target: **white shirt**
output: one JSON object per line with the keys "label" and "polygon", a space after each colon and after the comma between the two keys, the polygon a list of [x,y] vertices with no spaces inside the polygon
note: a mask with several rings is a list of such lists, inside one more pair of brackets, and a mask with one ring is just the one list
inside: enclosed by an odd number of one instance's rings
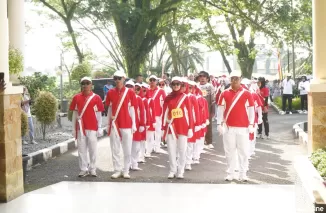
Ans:
{"label": "white shirt", "polygon": [[[22,108],[23,108],[24,112],[26,113],[28,117],[31,117],[31,115],[30,107],[29,103],[25,103],[27,104],[24,104]],[[25,94],[23,98],[24,101],[30,100],[29,95]]]}
{"label": "white shirt", "polygon": [[291,78],[289,81],[286,79],[284,79],[282,83],[283,89],[283,94],[289,94],[293,95],[293,87],[295,84],[295,83]]}
{"label": "white shirt", "polygon": [[301,81],[298,86],[298,88],[300,91],[300,95],[307,95],[308,93],[309,85],[309,81],[304,81],[306,82]]}

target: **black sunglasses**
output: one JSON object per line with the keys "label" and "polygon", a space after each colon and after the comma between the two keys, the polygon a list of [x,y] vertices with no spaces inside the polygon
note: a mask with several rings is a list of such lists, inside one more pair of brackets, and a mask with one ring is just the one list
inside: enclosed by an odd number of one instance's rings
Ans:
{"label": "black sunglasses", "polygon": [[180,83],[173,83],[170,85],[175,86],[180,86]]}
{"label": "black sunglasses", "polygon": [[194,87],[190,86],[189,85],[189,89],[192,89]]}
{"label": "black sunglasses", "polygon": [[138,87],[135,88],[136,91],[140,91],[140,88]]}
{"label": "black sunglasses", "polygon": [[201,77],[208,77],[205,75],[199,75],[198,77],[200,78]]}
{"label": "black sunglasses", "polygon": [[133,88],[133,86],[128,84],[129,85],[125,85],[125,87],[129,88]]}
{"label": "black sunglasses", "polygon": [[81,85],[90,85],[92,83],[90,82],[81,82]]}
{"label": "black sunglasses", "polygon": [[147,92],[145,88],[143,91],[144,93]]}
{"label": "black sunglasses", "polygon": [[163,84],[159,84],[159,86],[165,86],[164,82]]}
{"label": "black sunglasses", "polygon": [[153,78],[148,80],[151,82],[155,82],[157,80]]}
{"label": "black sunglasses", "polygon": [[114,76],[114,80],[116,81],[117,80],[121,80],[123,78],[121,77]]}
{"label": "black sunglasses", "polygon": [[181,87],[185,87],[186,85],[185,84],[181,84]]}

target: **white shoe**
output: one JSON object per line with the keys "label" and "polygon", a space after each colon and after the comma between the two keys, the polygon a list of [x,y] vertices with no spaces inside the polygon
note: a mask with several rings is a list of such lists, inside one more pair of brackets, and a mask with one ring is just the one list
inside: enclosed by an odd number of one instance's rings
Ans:
{"label": "white shoe", "polygon": [[23,142],[22,141],[23,145],[28,145],[28,142],[24,141]]}
{"label": "white shoe", "polygon": [[177,179],[184,179],[184,178],[183,174],[178,174],[177,177]]}
{"label": "white shoe", "polygon": [[304,110],[303,113],[306,114],[309,112],[306,110]]}
{"label": "white shoe", "polygon": [[262,134],[258,134],[257,137],[257,138],[261,139],[265,139],[264,138]]}
{"label": "white shoe", "polygon": [[208,147],[208,149],[214,149],[214,146],[211,144],[209,144]]}
{"label": "white shoe", "polygon": [[239,175],[239,181],[247,182],[249,180],[246,174],[243,174]]}
{"label": "white shoe", "polygon": [[124,173],[123,176],[124,179],[130,179],[131,178],[129,174],[128,173]]}
{"label": "white shoe", "polygon": [[168,179],[173,179],[175,176],[176,175],[172,172],[170,172],[168,176]]}
{"label": "white shoe", "polygon": [[84,177],[88,176],[89,172],[88,174],[88,171],[81,171],[78,176],[79,177]]}
{"label": "white shoe", "polygon": [[34,145],[39,144],[37,142],[33,140],[32,142],[31,140],[31,144],[36,144]]}
{"label": "white shoe", "polygon": [[290,115],[292,115],[292,112],[289,112]]}
{"label": "white shoe", "polygon": [[192,169],[190,164],[188,164],[185,166],[185,170],[191,171]]}
{"label": "white shoe", "polygon": [[266,139],[270,139],[270,136],[265,136]]}
{"label": "white shoe", "polygon": [[146,163],[146,162],[145,158],[141,159],[140,159],[138,163]]}
{"label": "white shoe", "polygon": [[96,171],[94,170],[90,172],[90,175],[93,177],[97,177]]}
{"label": "white shoe", "polygon": [[193,159],[193,164],[200,164],[199,160],[195,159],[194,161]]}
{"label": "white shoe", "polygon": [[228,175],[225,177],[225,181],[232,181],[234,179],[233,175]]}
{"label": "white shoe", "polygon": [[138,167],[132,167],[131,170],[136,171],[141,171],[142,169]]}
{"label": "white shoe", "polygon": [[151,154],[145,154],[144,156],[145,158],[149,158],[152,157]]}
{"label": "white shoe", "polygon": [[122,177],[122,172],[115,172],[111,177],[112,179],[116,179]]}

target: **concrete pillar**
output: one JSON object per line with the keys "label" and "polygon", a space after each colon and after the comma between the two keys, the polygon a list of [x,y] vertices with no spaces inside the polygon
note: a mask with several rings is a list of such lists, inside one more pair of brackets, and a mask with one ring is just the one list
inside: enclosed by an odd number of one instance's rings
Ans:
{"label": "concrete pillar", "polygon": [[5,82],[9,83],[9,74],[8,55],[8,46],[9,42],[8,37],[8,28],[7,9],[7,2],[6,0],[4,1],[0,1],[0,47],[0,72],[4,72],[5,74]]}
{"label": "concrete pillar", "polygon": [[[24,4],[24,0],[7,0],[8,4],[8,17],[9,23],[8,21],[9,27],[9,41],[11,46],[19,50],[22,54],[24,57],[25,41],[24,43],[25,31],[25,27]],[[17,81],[15,77],[13,75],[12,80],[13,80]],[[20,74],[20,75],[24,75],[24,72]]]}
{"label": "concrete pillar", "polygon": [[319,148],[324,148],[326,145],[326,59],[325,61],[326,55],[326,21],[326,0],[313,0],[313,66],[313,79],[310,86],[308,97],[308,103],[309,107],[308,112],[308,124],[309,146],[308,148],[309,154]]}
{"label": "concrete pillar", "polygon": [[5,72],[5,80],[7,84],[5,92],[0,93],[0,202],[7,202],[18,197],[24,193],[23,179],[22,158],[21,124],[21,109],[20,105],[21,101],[22,87],[13,87],[9,80],[8,57],[8,32],[7,9],[7,0],[0,0],[0,72]]}

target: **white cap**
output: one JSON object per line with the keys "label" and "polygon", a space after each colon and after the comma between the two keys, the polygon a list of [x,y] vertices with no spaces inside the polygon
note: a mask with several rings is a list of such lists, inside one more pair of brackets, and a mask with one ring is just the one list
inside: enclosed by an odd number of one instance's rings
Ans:
{"label": "white cap", "polygon": [[127,85],[135,86],[135,83],[131,80],[130,80],[126,82],[126,86]]}
{"label": "white cap", "polygon": [[141,86],[147,88],[149,88],[149,85],[146,83],[142,83]]}
{"label": "white cap", "polygon": [[288,74],[285,76],[290,77],[292,76],[291,73],[286,73]]}
{"label": "white cap", "polygon": [[154,79],[153,78],[157,80],[160,79],[156,77],[158,76],[152,75],[148,78],[150,79]]}
{"label": "white cap", "polygon": [[194,86],[196,86],[196,82],[188,80],[188,84]]}
{"label": "white cap", "polygon": [[87,81],[92,82],[92,79],[89,77],[83,77],[80,81],[80,83],[84,81]]}
{"label": "white cap", "polygon": [[142,86],[140,83],[136,83],[135,86],[137,86],[142,87]]}
{"label": "white cap", "polygon": [[159,82],[164,82],[164,79],[159,78]]}
{"label": "white cap", "polygon": [[177,77],[173,77],[171,81],[171,84],[174,80],[175,81],[183,82],[181,77],[175,76]]}
{"label": "white cap", "polygon": [[242,78],[241,84],[245,84],[246,85],[251,84],[251,81],[249,79],[245,78],[243,80]]}
{"label": "white cap", "polygon": [[180,77],[181,81],[181,82],[188,83],[188,79],[185,77]]}
{"label": "white cap", "polygon": [[113,76],[119,77],[123,77],[126,78],[126,75],[123,71],[119,70],[115,72]]}
{"label": "white cap", "polygon": [[234,70],[236,71],[232,71],[229,76],[232,77],[241,77],[241,73],[242,72],[238,71]]}

